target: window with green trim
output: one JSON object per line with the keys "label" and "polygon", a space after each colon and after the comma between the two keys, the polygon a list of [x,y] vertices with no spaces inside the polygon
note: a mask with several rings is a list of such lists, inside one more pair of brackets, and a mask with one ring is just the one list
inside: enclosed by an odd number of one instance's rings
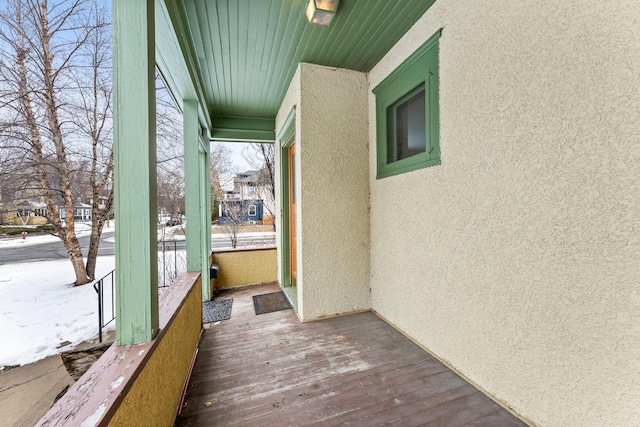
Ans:
{"label": "window with green trim", "polygon": [[440,29],[373,90],[376,97],[377,153],[377,179],[412,171],[440,163],[438,93],[438,40],[442,31]]}

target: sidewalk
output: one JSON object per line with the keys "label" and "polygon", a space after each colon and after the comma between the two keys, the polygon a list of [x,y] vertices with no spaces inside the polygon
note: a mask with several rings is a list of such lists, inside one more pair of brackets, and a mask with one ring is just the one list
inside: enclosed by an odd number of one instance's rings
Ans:
{"label": "sidewalk", "polygon": [[59,393],[74,382],[68,373],[59,354],[27,365],[0,371],[0,415],[0,427],[30,427],[37,423],[51,407]]}

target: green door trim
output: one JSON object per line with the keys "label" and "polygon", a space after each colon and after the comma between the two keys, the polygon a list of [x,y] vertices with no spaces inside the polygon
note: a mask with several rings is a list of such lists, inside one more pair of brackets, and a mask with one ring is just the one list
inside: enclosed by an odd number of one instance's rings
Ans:
{"label": "green door trim", "polygon": [[290,250],[289,213],[289,178],[288,151],[295,141],[295,115],[296,111],[294,107],[289,114],[278,136],[278,141],[280,141],[280,182],[281,204],[280,229],[281,237],[281,274],[280,281],[282,288],[291,287]]}

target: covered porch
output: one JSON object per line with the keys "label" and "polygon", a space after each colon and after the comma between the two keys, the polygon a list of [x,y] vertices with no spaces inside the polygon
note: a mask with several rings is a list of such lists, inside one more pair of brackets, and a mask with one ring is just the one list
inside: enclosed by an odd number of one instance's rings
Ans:
{"label": "covered porch", "polygon": [[205,326],[193,371],[177,426],[297,426],[309,425],[338,426],[348,425],[368,427],[377,425],[524,426],[519,420],[373,313],[367,312],[331,318],[316,322],[301,323],[292,310],[255,315],[252,296],[279,291],[278,285],[262,285],[224,291],[216,299],[233,299],[231,319]]}
{"label": "covered porch", "polygon": [[[521,422],[496,406],[494,400],[532,425],[639,425],[638,395],[639,307],[637,255],[640,245],[631,232],[640,228],[638,65],[640,61],[640,9],[596,0],[539,1],[341,0],[329,26],[316,25],[307,18],[307,6],[320,0],[113,0],[118,314],[117,343],[53,409],[41,425],[172,425],[195,353],[199,353],[180,422],[189,425],[247,425],[320,424],[425,424],[516,425]],[[200,303],[211,298],[208,261],[210,256],[209,143],[217,141],[275,143],[277,278],[296,310],[252,317],[241,293],[230,321],[202,331]],[[156,247],[154,81],[156,67],[184,116],[187,273],[158,304]],[[473,388],[426,353],[422,347],[479,388]]]}

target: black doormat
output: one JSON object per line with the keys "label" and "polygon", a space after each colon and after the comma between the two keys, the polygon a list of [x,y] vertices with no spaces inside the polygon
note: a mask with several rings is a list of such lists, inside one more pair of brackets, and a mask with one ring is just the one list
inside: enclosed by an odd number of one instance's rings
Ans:
{"label": "black doormat", "polygon": [[210,323],[230,319],[233,299],[226,299],[224,300],[220,300],[203,302],[202,307],[202,323]]}
{"label": "black doormat", "polygon": [[256,315],[274,312],[293,308],[282,291],[272,293],[253,296],[254,307]]}

